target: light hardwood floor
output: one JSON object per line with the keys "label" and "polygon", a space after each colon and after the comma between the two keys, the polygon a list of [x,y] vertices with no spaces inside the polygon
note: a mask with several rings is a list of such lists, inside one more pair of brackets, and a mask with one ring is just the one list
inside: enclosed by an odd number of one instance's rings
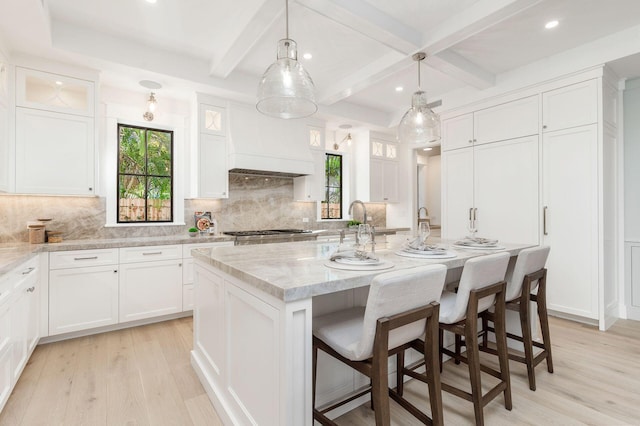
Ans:
{"label": "light hardwood floor", "polygon": [[[39,425],[220,425],[219,420],[190,365],[189,353],[192,343],[192,322],[190,317],[166,322],[39,346],[34,353],[0,418],[0,426]],[[619,320],[610,331],[603,333],[592,327],[552,318],[551,327],[555,373],[548,374],[544,363],[536,368],[537,392],[529,391],[524,365],[510,362],[514,409],[510,412],[504,409],[502,397],[495,399],[484,408],[486,425],[640,425],[640,322]],[[444,417],[446,425],[467,425],[473,423],[473,409],[470,403],[443,393]],[[366,404],[336,420],[342,425],[374,425],[373,414]],[[462,386],[468,383],[466,366],[446,362],[442,378]],[[411,380],[405,387],[407,397],[426,410],[426,385]],[[418,423],[392,401],[392,424],[406,426]],[[493,362],[491,355],[482,354],[483,361]],[[486,385],[492,382],[483,375]]]}

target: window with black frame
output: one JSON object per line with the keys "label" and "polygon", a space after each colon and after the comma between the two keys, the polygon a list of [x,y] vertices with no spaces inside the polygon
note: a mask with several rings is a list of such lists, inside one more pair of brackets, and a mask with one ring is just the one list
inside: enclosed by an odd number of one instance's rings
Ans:
{"label": "window with black frame", "polygon": [[342,213],[342,156],[335,154],[326,154],[325,167],[325,196],[322,202],[321,215],[321,219],[342,219]]}
{"label": "window with black frame", "polygon": [[173,131],[118,124],[118,210],[117,215],[119,223],[156,223],[173,221]]}

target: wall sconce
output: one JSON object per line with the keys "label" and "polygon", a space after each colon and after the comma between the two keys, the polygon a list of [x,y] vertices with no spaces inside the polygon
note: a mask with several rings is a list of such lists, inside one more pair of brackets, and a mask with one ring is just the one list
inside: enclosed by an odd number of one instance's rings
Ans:
{"label": "wall sconce", "polygon": [[156,100],[154,92],[151,92],[149,98],[147,102],[147,111],[143,114],[143,118],[147,121],[152,121],[154,118],[154,114],[157,104],[157,100]]}
{"label": "wall sconce", "polygon": [[334,150],[338,151],[340,147],[343,142],[347,141],[347,143],[350,147],[352,141],[352,137],[350,133],[349,133],[339,142],[334,144],[333,146]]}

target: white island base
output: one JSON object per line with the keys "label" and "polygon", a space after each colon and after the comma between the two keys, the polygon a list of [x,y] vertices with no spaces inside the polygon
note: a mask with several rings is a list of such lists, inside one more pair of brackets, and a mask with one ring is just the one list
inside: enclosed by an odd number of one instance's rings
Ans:
{"label": "white island base", "polygon": [[[359,272],[334,270],[323,266],[328,254],[336,248],[335,244],[304,242],[288,244],[234,247],[194,251],[195,265],[194,347],[192,353],[192,365],[223,423],[233,425],[312,425],[312,314],[320,315],[347,307],[365,304],[370,280],[379,272]],[[320,353],[318,361],[318,384],[317,405],[322,405],[365,385],[369,382],[358,373]],[[394,255],[392,246],[389,250],[379,250],[380,257],[395,264],[396,270],[425,264],[426,260],[402,258]],[[458,258],[444,262],[455,275],[466,259],[486,253],[460,252]],[[332,414],[336,416],[364,402],[366,395]],[[511,246],[507,249],[514,255],[526,246]],[[408,356],[407,362],[416,361],[418,354]],[[396,370],[390,358],[390,375]],[[391,375],[389,385],[394,386],[395,380]]]}

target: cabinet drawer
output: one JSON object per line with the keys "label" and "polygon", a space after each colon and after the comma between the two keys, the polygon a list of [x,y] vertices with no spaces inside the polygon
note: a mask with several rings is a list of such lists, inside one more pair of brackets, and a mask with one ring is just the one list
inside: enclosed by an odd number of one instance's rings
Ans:
{"label": "cabinet drawer", "polygon": [[165,245],[161,246],[152,246],[138,247],[120,248],[120,263],[130,263],[152,261],[165,260],[182,259],[182,245]]}
{"label": "cabinet drawer", "polygon": [[98,250],[85,250],[58,252],[54,252],[49,254],[50,269],[58,269],[95,266],[113,265],[118,263],[118,249],[100,249]]}
{"label": "cabinet drawer", "polygon": [[225,241],[221,242],[204,243],[188,244],[184,244],[182,251],[182,257],[185,259],[192,257],[191,251],[195,249],[208,248],[218,247],[225,246],[233,246],[235,242],[231,241]]}
{"label": "cabinet drawer", "polygon": [[[39,257],[35,256],[14,269],[7,275],[8,283],[8,289],[14,289],[23,285],[26,280],[34,281],[38,279],[39,263]],[[0,283],[0,288],[2,285]],[[0,299],[2,299],[1,295]]]}
{"label": "cabinet drawer", "polygon": [[474,144],[481,144],[533,135],[539,133],[539,105],[538,96],[536,95],[478,111],[474,113]]}

